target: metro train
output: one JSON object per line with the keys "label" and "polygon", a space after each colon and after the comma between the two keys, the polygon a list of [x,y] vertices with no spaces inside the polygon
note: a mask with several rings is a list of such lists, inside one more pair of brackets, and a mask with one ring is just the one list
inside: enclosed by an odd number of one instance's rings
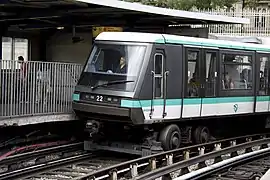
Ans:
{"label": "metro train", "polygon": [[91,136],[85,143],[85,149],[91,149],[91,147],[123,151],[129,150],[129,154],[144,151],[152,154],[154,149],[163,151],[178,148],[185,143],[204,143],[210,140],[212,132],[217,129],[217,125],[229,123],[233,118],[233,126],[239,119],[242,129],[247,128],[246,124],[251,117],[256,119],[249,121],[253,127],[260,123],[263,124],[263,128],[269,128],[270,97],[269,90],[269,69],[270,47],[264,45],[222,40],[209,39],[163,34],[132,32],[103,32],[97,36],[89,57],[86,62],[73,95],[73,109],[77,116],[87,121],[86,127]]}

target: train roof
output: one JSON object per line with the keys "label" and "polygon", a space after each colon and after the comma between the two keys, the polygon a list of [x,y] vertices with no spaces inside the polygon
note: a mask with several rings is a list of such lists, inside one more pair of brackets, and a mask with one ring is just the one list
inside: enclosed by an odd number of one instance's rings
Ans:
{"label": "train roof", "polygon": [[153,33],[131,32],[103,32],[97,36],[95,40],[110,41],[135,42],[149,43],[153,43],[166,44],[164,43],[173,44],[180,44],[198,46],[203,46],[219,48],[226,48],[235,49],[250,50],[263,51],[270,52],[270,47],[265,45],[259,44],[247,43],[225,40],[221,40],[211,39],[192,37],[165,34]]}

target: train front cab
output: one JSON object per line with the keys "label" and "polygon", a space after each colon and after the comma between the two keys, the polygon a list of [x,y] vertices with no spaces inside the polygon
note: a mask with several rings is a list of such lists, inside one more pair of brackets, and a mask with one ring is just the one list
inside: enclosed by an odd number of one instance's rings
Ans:
{"label": "train front cab", "polygon": [[[268,66],[269,54],[257,53],[252,50],[226,49],[227,48],[192,46],[179,44],[154,44],[99,41],[94,47],[75,90],[73,108],[78,115],[87,114],[86,117],[108,122],[127,122],[134,125],[150,124],[158,134],[156,140],[160,141],[165,150],[177,148],[184,140],[199,143],[207,142],[210,138],[208,127],[215,126],[218,119],[230,117],[245,117],[242,115],[251,115],[263,113],[269,113],[269,90],[268,81],[263,82],[263,86],[254,81],[260,82],[260,71],[263,71],[264,78],[269,79]],[[238,85],[231,89],[225,88],[224,81],[226,75],[237,76]],[[120,74],[116,71],[122,56],[126,59],[128,72]],[[244,69],[248,69],[249,77],[243,82],[245,72]],[[190,127],[194,128],[191,133]]]}
{"label": "train front cab", "polygon": [[[162,130],[161,135],[159,139],[162,143],[165,149],[173,149],[179,147],[181,135],[178,126],[172,125],[164,128],[160,123],[166,119],[168,123],[171,120],[179,120],[181,109],[181,99],[182,80],[181,75],[182,63],[181,59],[182,49],[180,45],[166,45],[163,43],[155,43],[153,44],[147,43],[100,41],[96,41],[76,87],[73,97],[73,108],[78,116],[90,120],[114,124],[126,122],[141,127],[140,125],[148,125],[152,128],[151,124],[158,126],[158,131]],[[126,71],[120,71],[123,59],[126,63]],[[173,137],[168,140],[166,136],[170,135],[172,130],[175,132]],[[179,60],[174,59],[178,56]]]}
{"label": "train front cab", "polygon": [[102,122],[123,122],[131,124],[144,124],[144,118],[141,108],[137,108],[138,104],[136,106],[134,99],[140,99],[140,95],[144,90],[144,81],[151,54],[152,49],[152,45],[148,43],[122,42],[107,41],[96,41],[93,47],[90,55],[85,65],[73,95],[73,109],[79,117],[89,120],[94,120]]}

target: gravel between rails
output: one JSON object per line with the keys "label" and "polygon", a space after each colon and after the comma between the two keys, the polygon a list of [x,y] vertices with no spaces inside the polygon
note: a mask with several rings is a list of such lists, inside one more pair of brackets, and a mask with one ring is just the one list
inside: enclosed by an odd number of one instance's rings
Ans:
{"label": "gravel between rails", "polygon": [[122,155],[119,153],[111,153],[105,152],[101,151],[103,152],[89,153],[84,158],[78,159],[76,159],[76,157],[71,161],[58,164],[57,165],[57,161],[50,163],[55,163],[56,165],[54,167],[50,167],[46,168],[44,164],[44,171],[40,172],[40,171],[31,175],[27,175],[21,176],[17,179],[24,180],[53,180],[72,179],[81,177],[89,173],[94,172],[103,168],[104,168],[130,160],[134,157],[133,156],[127,155]]}

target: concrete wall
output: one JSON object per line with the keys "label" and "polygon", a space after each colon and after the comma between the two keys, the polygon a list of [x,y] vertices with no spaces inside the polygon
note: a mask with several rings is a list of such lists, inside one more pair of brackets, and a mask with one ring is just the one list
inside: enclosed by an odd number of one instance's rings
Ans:
{"label": "concrete wall", "polygon": [[[50,38],[47,42],[47,52],[46,56],[48,61],[66,62],[84,64],[88,57],[91,50],[92,42],[92,33],[91,31],[83,33],[76,33],[76,36],[83,37],[84,41],[77,43],[72,43],[72,33],[65,33],[61,31],[59,31]],[[195,29],[185,28],[180,29],[178,28],[168,28],[170,29],[166,29],[167,33],[172,33],[182,35],[186,35],[188,34],[192,36],[207,37],[208,33],[208,29],[206,28],[199,28]]]}
{"label": "concrete wall", "polygon": [[[72,33],[66,33],[58,32],[55,34],[46,41],[46,51],[45,55],[42,55],[40,49],[41,48],[40,43],[41,41],[39,37],[35,36],[29,39],[29,46],[31,47],[28,53],[28,44],[24,42],[16,42],[15,44],[14,59],[21,55],[27,60],[38,61],[47,61],[62,62],[75,63],[84,64],[89,55],[91,49],[92,43],[92,36],[91,32],[87,33],[76,33],[76,36],[81,36],[84,40],[78,43],[72,43]],[[3,42],[2,45],[3,55],[3,59],[8,60],[13,59],[11,54],[12,42]]]}
{"label": "concrete wall", "polygon": [[76,36],[81,36],[84,40],[78,43],[73,43],[72,40],[72,34],[70,33],[62,33],[60,32],[55,34],[47,41],[47,52],[46,56],[48,61],[66,62],[84,64],[89,55],[91,49],[92,43],[92,36],[91,32],[87,33],[76,33]]}
{"label": "concrete wall", "polygon": [[29,46],[31,47],[29,51],[30,51],[29,54],[29,59],[32,61],[45,61],[46,59],[46,57],[41,57],[40,52],[40,41],[39,37],[35,36],[36,37],[31,37],[31,39],[29,41]]}

